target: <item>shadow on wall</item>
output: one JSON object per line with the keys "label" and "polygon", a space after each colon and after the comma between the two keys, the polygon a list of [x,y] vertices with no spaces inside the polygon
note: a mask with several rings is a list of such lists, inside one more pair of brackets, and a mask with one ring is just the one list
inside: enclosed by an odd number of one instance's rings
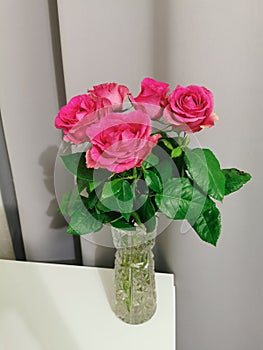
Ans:
{"label": "shadow on wall", "polygon": [[[186,240],[188,235],[195,235],[194,231],[190,225],[186,220],[170,220],[170,224],[164,227],[166,229],[159,231],[161,232],[156,238],[156,243],[154,249],[156,271],[161,272],[170,273],[174,273],[176,276],[176,267],[178,267],[178,257],[181,258],[184,253],[185,246]],[[166,217],[164,220],[168,220]]]}
{"label": "shadow on wall", "polygon": [[107,247],[99,246],[100,245],[96,246],[95,255],[95,266],[99,267],[103,267],[106,266],[113,269],[114,265],[115,250],[116,249]]}
{"label": "shadow on wall", "polygon": [[46,213],[51,219],[49,227],[55,229],[65,227],[67,226],[67,222],[62,215],[58,213],[58,207],[59,207],[56,196],[54,184],[54,172],[56,159],[58,151],[58,146],[49,146],[46,150],[42,152],[39,159],[39,163],[43,170],[43,181],[49,193],[51,193],[54,197],[50,202],[47,209]]}
{"label": "shadow on wall", "polygon": [[12,245],[11,238],[7,221],[5,211],[2,200],[1,191],[0,192],[0,259],[15,259],[14,252]]}
{"label": "shadow on wall", "polygon": [[115,250],[113,247],[111,236],[111,232],[110,227],[105,225],[100,231],[90,234],[85,235],[81,237],[81,242],[83,257],[83,264],[87,266],[91,266],[112,268],[114,265],[114,258]]}

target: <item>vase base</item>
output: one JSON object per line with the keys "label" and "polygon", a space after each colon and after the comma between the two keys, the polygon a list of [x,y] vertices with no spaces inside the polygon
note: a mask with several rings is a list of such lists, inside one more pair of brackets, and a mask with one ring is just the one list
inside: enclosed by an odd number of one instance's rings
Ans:
{"label": "vase base", "polygon": [[142,324],[148,321],[152,318],[155,313],[157,308],[156,305],[150,310],[146,310],[149,312],[144,312],[142,313],[141,309],[139,312],[131,313],[123,313],[123,310],[118,310],[116,309],[114,310],[115,314],[119,319],[128,324],[135,325]]}

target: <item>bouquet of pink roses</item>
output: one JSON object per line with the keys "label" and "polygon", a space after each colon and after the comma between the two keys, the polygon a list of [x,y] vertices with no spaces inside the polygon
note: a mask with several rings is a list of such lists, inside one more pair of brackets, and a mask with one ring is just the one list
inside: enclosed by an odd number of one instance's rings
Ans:
{"label": "bouquet of pink roses", "polygon": [[216,245],[221,230],[220,215],[214,200],[222,201],[225,196],[241,188],[252,176],[234,168],[228,169],[221,169],[218,161],[214,154],[208,149],[197,148],[189,149],[189,134],[211,127],[218,118],[213,110],[214,106],[212,93],[204,87],[192,85],[187,87],[177,86],[170,94],[168,84],[145,77],[141,84],[141,92],[134,98],[127,87],[116,83],[108,83],[95,86],[85,94],[73,97],[59,112],[55,121],[55,126],[64,130],[64,140],[74,145],[82,145],[81,151],[61,156],[67,170],[76,176],[76,185],[72,191],[65,194],[60,204],[60,210],[63,215],[70,218],[67,232],[79,235],[100,230],[103,224],[109,224],[114,227],[131,231],[140,225],[150,232],[156,227],[156,213],[161,212],[171,219],[176,220],[186,219],[203,241]]}

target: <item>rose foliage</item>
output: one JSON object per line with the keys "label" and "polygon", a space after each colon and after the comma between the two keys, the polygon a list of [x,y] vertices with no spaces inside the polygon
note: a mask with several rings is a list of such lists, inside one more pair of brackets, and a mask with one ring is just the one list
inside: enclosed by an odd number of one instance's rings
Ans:
{"label": "rose foliage", "polygon": [[121,229],[134,230],[139,225],[143,225],[149,233],[153,230],[156,224],[156,213],[162,213],[172,220],[187,220],[203,241],[216,245],[221,229],[221,217],[215,201],[222,201],[225,196],[240,189],[251,178],[249,174],[234,168],[222,169],[218,160],[211,150],[199,147],[192,149],[188,147],[190,135],[203,129],[212,127],[218,118],[214,111],[214,101],[212,92],[205,87],[193,85],[185,87],[179,85],[169,93],[169,84],[146,77],[142,82],[138,96],[134,97],[126,86],[115,83],[106,83],[95,86],[85,94],[73,97],[59,112],[55,120],[55,127],[63,129],[65,141],[73,145],[85,145],[85,152],[64,153],[61,157],[66,169],[75,176],[76,184],[72,191],[65,193],[60,204],[60,212],[70,220],[67,232],[76,235],[99,231],[105,223]]}

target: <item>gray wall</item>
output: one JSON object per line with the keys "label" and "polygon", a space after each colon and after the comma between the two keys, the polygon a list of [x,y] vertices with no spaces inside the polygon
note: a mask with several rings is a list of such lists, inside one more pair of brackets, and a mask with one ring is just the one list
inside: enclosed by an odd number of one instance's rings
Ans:
{"label": "gray wall", "polygon": [[203,243],[190,231],[183,235],[174,223],[159,239],[160,267],[175,272],[176,276],[177,293],[178,350],[207,349],[242,350],[250,349],[261,350],[263,341],[263,306],[262,251],[263,245],[261,216],[263,204],[262,195],[262,122],[263,92],[262,82],[263,72],[263,2],[250,0],[226,1],[197,1],[185,0],[167,4],[170,8],[168,22],[173,22],[172,36],[169,57],[173,57],[173,63],[164,68],[159,77],[183,84],[198,83],[208,86],[215,93],[216,110],[221,119],[214,128],[198,134],[198,140],[202,146],[212,148],[221,161],[223,167],[235,166],[252,172],[253,180],[243,190],[225,199],[221,207],[223,225],[221,238],[216,249]]}
{"label": "gray wall", "polygon": [[1,112],[6,140],[14,180],[27,259],[45,261],[73,259],[74,255],[72,237],[65,235],[65,222],[58,216],[53,181],[54,164],[61,135],[54,127],[54,117],[58,110],[58,101],[52,48],[48,1],[44,0],[8,0],[0,2],[0,80]]}
{"label": "gray wall", "polygon": [[[262,240],[260,216],[262,207],[262,146],[261,141],[262,123],[263,23],[262,19],[263,2],[258,0],[198,0],[132,0],[58,0],[67,98],[80,93],[94,84],[115,80],[128,85],[135,94],[139,90],[138,82],[147,75],[176,84],[204,84],[215,93],[217,115],[221,117],[215,128],[198,133],[198,141],[202,146],[211,148],[221,161],[223,167],[235,166],[251,172],[254,179],[246,188],[226,199],[221,207],[223,225],[222,234],[216,249],[200,241],[194,233],[177,223],[172,224],[158,239],[156,257],[158,270],[175,272],[177,291],[177,350],[248,350],[261,350],[263,341],[263,321]],[[1,26],[0,84],[1,92],[1,111],[16,189],[27,256],[32,260],[72,259],[73,253],[72,240],[64,234],[63,222],[59,221],[54,212],[55,204],[52,174],[56,150],[60,140],[60,133],[53,129],[53,120],[58,107],[47,0],[5,0],[0,4]],[[113,251],[108,248],[102,249],[92,243],[84,241],[84,261],[90,265],[111,265]]]}

